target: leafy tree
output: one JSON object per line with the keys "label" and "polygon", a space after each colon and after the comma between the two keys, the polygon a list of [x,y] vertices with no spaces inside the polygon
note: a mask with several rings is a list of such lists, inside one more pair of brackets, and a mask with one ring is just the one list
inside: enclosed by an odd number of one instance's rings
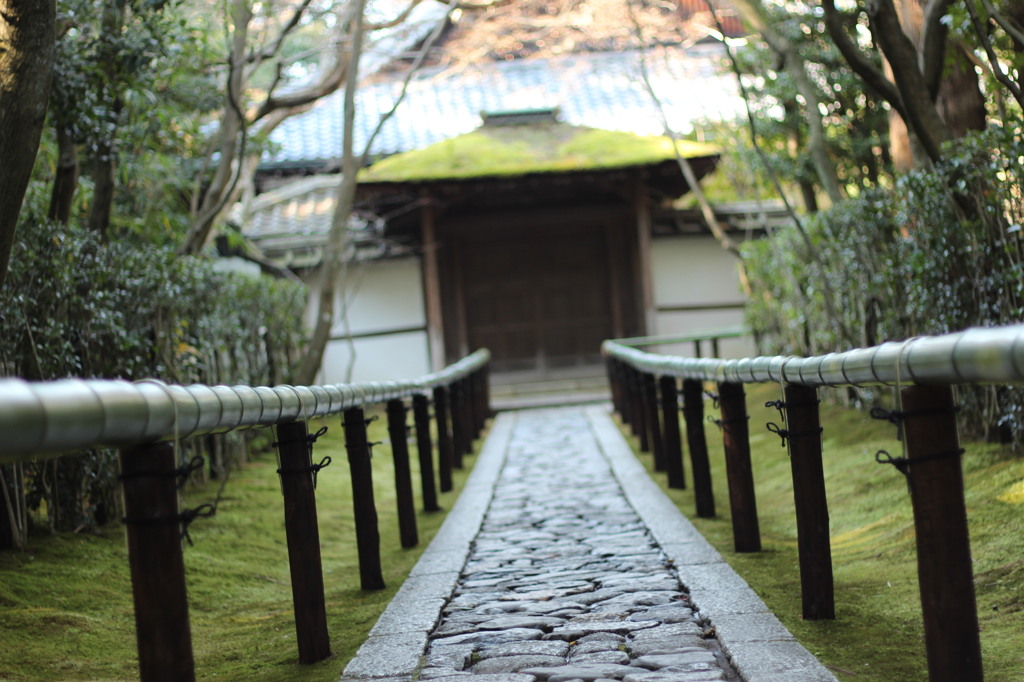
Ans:
{"label": "leafy tree", "polygon": [[3,162],[0,166],[0,289],[5,281],[19,213],[38,149],[40,135],[44,124],[53,55],[55,12],[52,0],[0,0],[0,158]]}

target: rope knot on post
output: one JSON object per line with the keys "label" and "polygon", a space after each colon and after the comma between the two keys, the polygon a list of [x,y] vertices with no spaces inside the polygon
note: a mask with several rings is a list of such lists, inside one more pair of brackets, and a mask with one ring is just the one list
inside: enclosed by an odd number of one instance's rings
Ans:
{"label": "rope knot on post", "polygon": [[156,477],[173,477],[178,479],[176,486],[179,490],[183,487],[193,473],[201,469],[205,463],[205,459],[201,455],[196,455],[185,464],[169,471],[145,470],[141,470],[128,473],[123,473],[118,476],[118,480],[125,481],[139,478]]}
{"label": "rope knot on post", "polygon": [[179,514],[179,518],[181,525],[181,537],[191,546],[193,546],[193,542],[189,533],[189,525],[198,518],[208,518],[216,515],[216,506],[210,503],[206,503],[192,509],[185,509]]}
{"label": "rope knot on post", "polygon": [[[311,453],[312,447],[319,438],[326,434],[328,430],[328,426],[324,426],[315,432],[316,433],[309,434],[303,437],[280,440],[272,443],[273,447],[290,444],[298,442],[305,442],[308,446]],[[279,469],[277,473],[282,473]]]}
{"label": "rope knot on post", "polygon": [[726,427],[738,424],[746,423],[750,417],[749,415],[739,418],[724,420],[715,418],[711,416],[708,416],[708,422],[714,424],[721,430],[728,430]]}
{"label": "rope knot on post", "polygon": [[180,537],[187,542],[189,546],[193,546],[193,542],[189,533],[189,526],[198,518],[205,518],[212,517],[216,512],[216,506],[210,502],[191,509],[186,509],[177,514],[145,518],[129,517],[123,517],[122,522],[129,525],[152,525],[170,523],[179,523],[181,527]]}
{"label": "rope knot on post", "polygon": [[312,474],[312,479],[314,490],[317,485],[317,475],[319,471],[329,466],[332,462],[331,456],[324,456],[318,464],[312,464],[308,467],[288,468],[279,468],[275,471],[280,475],[305,474]]}
{"label": "rope knot on post", "polygon": [[816,429],[810,429],[802,431],[794,431],[786,429],[773,422],[769,422],[765,425],[768,430],[781,438],[781,443],[782,447],[786,447],[787,441],[803,437],[819,435],[823,432],[823,428],[819,427]]}
{"label": "rope knot on post", "polygon": [[911,464],[916,464],[924,462],[940,460],[962,456],[965,452],[964,448],[959,448],[930,454],[917,456],[912,459],[907,457],[894,457],[887,451],[883,449],[876,452],[875,457],[876,462],[880,464],[891,464],[902,474],[906,477],[909,477]]}

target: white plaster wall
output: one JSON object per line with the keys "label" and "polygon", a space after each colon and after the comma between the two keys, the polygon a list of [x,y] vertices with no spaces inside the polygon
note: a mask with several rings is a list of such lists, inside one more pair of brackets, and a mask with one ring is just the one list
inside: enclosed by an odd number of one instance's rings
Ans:
{"label": "white plaster wall", "polygon": [[[327,383],[344,382],[354,353],[355,361],[352,365],[351,381],[381,381],[414,378],[430,373],[427,335],[425,331],[410,331],[356,339],[350,343],[345,337],[426,326],[421,267],[419,259],[409,258],[354,264],[350,265],[343,282],[339,285],[334,324],[321,368],[320,381]],[[317,298],[314,293],[306,316],[311,329]]]}
{"label": "white plaster wall", "polygon": [[702,305],[724,303],[741,303],[746,300],[740,285],[736,258],[724,250],[712,236],[675,236],[655,238],[652,242],[652,273],[655,307],[673,305]]}
{"label": "white plaster wall", "polygon": [[[351,264],[341,285],[332,336],[341,336],[349,332],[355,334],[426,325],[421,266],[417,258]],[[348,328],[344,325],[342,301],[347,301]]]}
{"label": "white plaster wall", "polygon": [[355,357],[351,381],[380,381],[417,378],[430,372],[426,332],[408,333],[357,339],[351,343],[346,340],[338,340],[329,342],[321,368],[321,376],[324,383],[345,383],[354,344]]}
{"label": "white plaster wall", "polygon": [[[744,322],[742,308],[726,307],[720,309],[658,312],[658,308],[673,306],[734,306],[747,300],[741,288],[736,259],[722,248],[712,236],[674,236],[655,238],[652,242],[652,277],[655,311],[655,328],[652,335],[681,335],[739,326]],[[754,353],[753,339],[748,338],[724,339],[719,344],[719,354],[724,358],[742,357]],[[696,353],[692,343],[658,346],[655,351],[691,357]],[[711,355],[710,342],[703,345],[703,356]]]}

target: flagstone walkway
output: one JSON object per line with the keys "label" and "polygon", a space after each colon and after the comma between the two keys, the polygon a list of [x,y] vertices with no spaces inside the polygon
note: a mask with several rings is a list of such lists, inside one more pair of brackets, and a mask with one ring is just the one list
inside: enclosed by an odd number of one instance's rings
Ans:
{"label": "flagstone walkway", "polygon": [[439,533],[345,672],[342,680],[521,682],[621,681],[628,682],[784,681],[805,682],[836,679],[797,642],[748,587],[722,560],[647,476],[603,407],[576,407],[504,412],[496,419],[467,487]]}

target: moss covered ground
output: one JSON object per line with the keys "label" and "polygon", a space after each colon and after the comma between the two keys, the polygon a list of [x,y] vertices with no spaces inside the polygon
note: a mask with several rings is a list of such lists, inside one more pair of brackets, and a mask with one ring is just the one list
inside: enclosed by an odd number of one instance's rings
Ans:
{"label": "moss covered ground", "polygon": [[[863,412],[822,403],[824,463],[830,517],[836,608],[835,621],[802,620],[792,482],[788,457],[778,437],[764,429],[768,421],[780,422],[777,410],[763,407],[766,401],[780,398],[778,386],[748,386],[752,459],[763,548],[761,553],[736,553],[733,549],[721,436],[713,425],[706,427],[718,517],[711,519],[696,518],[692,490],[667,490],[663,473],[653,475],[679,507],[805,646],[825,663],[840,680],[927,680],[912,513],[905,479],[892,466],[876,464],[873,457],[878,449],[900,452],[893,425],[872,420]],[[998,445],[966,442],[963,461],[985,679],[991,682],[1024,681],[1024,457]],[[653,467],[651,455],[639,455],[649,470]],[[693,481],[687,462],[687,481]]]}
{"label": "moss covered ground", "polygon": [[[381,553],[387,590],[368,592],[360,590],[348,469],[338,417],[315,446],[314,461],[328,454],[334,462],[318,476],[317,502],[329,630],[333,657],[315,665],[298,664],[282,505],[274,454],[263,454],[231,474],[215,517],[195,521],[190,532],[195,545],[184,549],[197,679],[256,680],[336,680],[443,521],[444,513],[418,513],[420,545],[411,551],[399,548],[391,456],[387,442],[373,449],[374,488],[381,534]],[[0,552],[0,680],[129,680],[138,678],[132,599],[123,529],[115,524],[96,532],[33,536],[27,552]],[[196,506],[217,496],[217,482],[187,488],[182,506]],[[467,457],[464,470],[455,472],[456,490],[439,496],[442,508],[451,508],[474,459]],[[387,440],[382,419],[370,426],[370,440]],[[415,446],[411,446],[414,487],[421,510]]]}

